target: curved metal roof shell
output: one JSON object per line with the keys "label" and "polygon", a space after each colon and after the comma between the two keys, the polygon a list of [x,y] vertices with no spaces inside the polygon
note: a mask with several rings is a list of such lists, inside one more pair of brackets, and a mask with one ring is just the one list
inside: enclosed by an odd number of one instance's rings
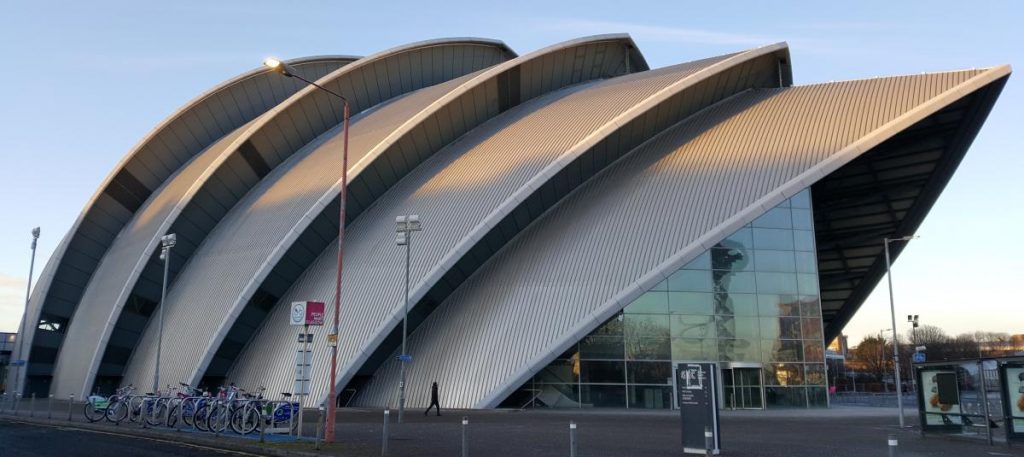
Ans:
{"label": "curved metal roof shell", "polygon": [[[154,191],[196,155],[282,101],[303,87],[294,81],[286,81],[263,67],[232,78],[190,101],[155,127],[121,159],[88,202],[68,232],[56,248],[41,273],[32,294],[27,313],[28,322],[61,320],[62,330],[67,329],[96,268],[116,238]],[[33,375],[50,375],[63,341],[63,332],[44,332],[36,337],[36,326],[25,327],[23,322],[18,334],[32,342],[29,359],[29,373]],[[340,56],[323,56],[289,60],[289,64],[313,75],[323,75],[354,61],[358,57]]]}
{"label": "curved metal roof shell", "polygon": [[[475,273],[410,336],[410,352],[414,361],[407,390],[408,406],[427,405],[430,381],[444,386],[446,407],[493,407],[532,375],[639,295],[746,223],[895,134],[971,92],[1008,75],[1008,67],[994,69],[887,78],[778,89],[753,90],[724,101],[658,135],[565,198]],[[395,405],[399,364],[390,358],[355,400],[356,405]]]}

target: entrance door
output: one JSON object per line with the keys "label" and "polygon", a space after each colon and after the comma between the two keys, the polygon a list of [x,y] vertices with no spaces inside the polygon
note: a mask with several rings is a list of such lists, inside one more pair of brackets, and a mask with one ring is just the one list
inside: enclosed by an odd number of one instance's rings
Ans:
{"label": "entrance door", "polygon": [[762,373],[761,368],[741,367],[722,367],[722,382],[724,406],[730,409],[764,409]]}

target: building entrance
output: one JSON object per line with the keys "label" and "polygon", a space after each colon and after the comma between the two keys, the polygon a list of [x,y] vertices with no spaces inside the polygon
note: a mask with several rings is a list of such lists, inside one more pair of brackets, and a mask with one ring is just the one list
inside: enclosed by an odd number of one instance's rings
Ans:
{"label": "building entrance", "polygon": [[751,366],[723,365],[721,370],[723,407],[731,409],[764,409],[763,374],[760,366]]}

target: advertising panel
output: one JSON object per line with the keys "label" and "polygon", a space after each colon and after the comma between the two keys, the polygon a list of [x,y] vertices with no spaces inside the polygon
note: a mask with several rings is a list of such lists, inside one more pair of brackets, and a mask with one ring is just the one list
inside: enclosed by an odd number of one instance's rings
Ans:
{"label": "advertising panel", "polygon": [[924,425],[929,426],[948,426],[961,424],[961,410],[959,398],[959,392],[957,384],[956,371],[943,368],[922,368],[919,373],[919,377],[923,399]]}
{"label": "advertising panel", "polygon": [[1010,419],[1010,432],[1018,438],[1024,438],[1024,366],[1018,365],[1008,365],[1004,367],[1004,375],[1006,391],[1005,392],[1007,415]]}

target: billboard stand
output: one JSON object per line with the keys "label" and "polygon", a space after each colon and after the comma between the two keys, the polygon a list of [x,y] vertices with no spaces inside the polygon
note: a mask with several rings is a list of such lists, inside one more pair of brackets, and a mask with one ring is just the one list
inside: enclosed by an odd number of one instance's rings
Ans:
{"label": "billboard stand", "polygon": [[302,345],[301,350],[297,351],[294,394],[297,398],[298,408],[298,425],[295,438],[301,439],[303,422],[303,407],[305,398],[309,393],[310,375],[312,358],[309,346],[313,338],[309,330],[309,325],[320,326],[324,325],[324,310],[325,306],[323,302],[305,301],[305,302],[292,302],[289,317],[289,324],[295,326],[302,326],[302,332],[296,341]]}
{"label": "billboard stand", "polygon": [[[703,454],[711,453],[717,456],[720,452],[720,441],[717,390],[717,365],[713,363],[679,363],[676,367],[677,396],[682,422],[682,441],[684,453]],[[711,437],[705,434],[711,432]]]}

